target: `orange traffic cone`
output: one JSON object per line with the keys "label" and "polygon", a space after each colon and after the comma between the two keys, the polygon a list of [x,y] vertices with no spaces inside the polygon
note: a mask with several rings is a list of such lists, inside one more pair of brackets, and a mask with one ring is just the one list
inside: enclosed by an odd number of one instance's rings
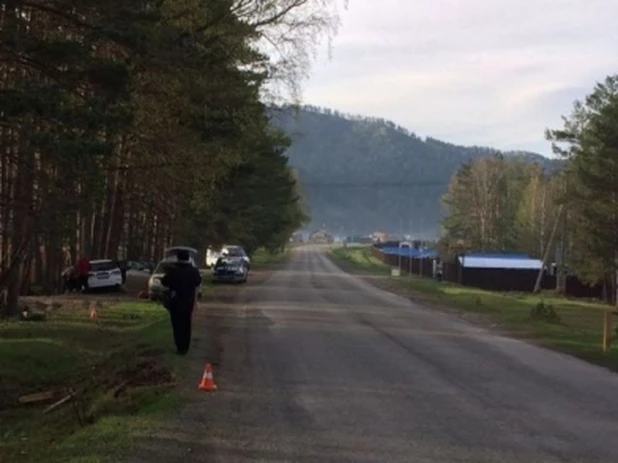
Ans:
{"label": "orange traffic cone", "polygon": [[91,304],[90,307],[89,316],[90,320],[97,321],[98,319],[98,315],[95,304]]}
{"label": "orange traffic cone", "polygon": [[200,385],[199,383],[199,390],[206,391],[216,391],[217,387],[214,381],[211,364],[209,362],[206,366]]}

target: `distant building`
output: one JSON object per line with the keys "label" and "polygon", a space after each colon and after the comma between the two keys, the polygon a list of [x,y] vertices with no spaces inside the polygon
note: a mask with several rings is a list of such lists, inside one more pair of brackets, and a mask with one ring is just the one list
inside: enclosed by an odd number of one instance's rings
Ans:
{"label": "distant building", "polygon": [[388,233],[380,232],[376,232],[373,234],[373,238],[376,242],[381,243],[389,241],[389,235]]}
{"label": "distant building", "polygon": [[314,244],[332,244],[334,241],[334,237],[326,232],[325,230],[321,229],[310,234],[308,242]]}

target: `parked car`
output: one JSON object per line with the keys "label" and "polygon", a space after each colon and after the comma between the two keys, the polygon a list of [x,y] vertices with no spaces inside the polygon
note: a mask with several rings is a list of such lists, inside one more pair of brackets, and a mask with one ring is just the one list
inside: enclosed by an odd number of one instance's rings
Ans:
{"label": "parked car", "polygon": [[222,248],[222,256],[233,257],[237,257],[242,259],[246,264],[247,268],[249,268],[251,264],[251,260],[244,250],[241,246],[233,245],[229,245]]}
{"label": "parked car", "polygon": [[177,257],[177,253],[182,250],[184,251],[188,251],[192,264],[197,267],[197,262],[199,261],[198,256],[198,251],[194,248],[186,246],[174,246],[164,250],[164,259],[173,259]]}
{"label": "parked car", "polygon": [[109,288],[120,289],[123,283],[122,272],[117,262],[109,259],[90,260],[91,266],[91,270],[88,281],[89,288],[92,289]]}
{"label": "parked car", "polygon": [[215,249],[211,247],[208,248],[205,263],[207,268],[214,268],[215,265],[220,257],[224,256],[237,257],[242,257],[245,262],[246,262],[248,267],[250,267],[251,260],[242,247],[237,245],[224,245],[219,249]]}
{"label": "parked car", "polygon": [[150,273],[154,268],[153,262],[143,261],[127,261],[127,271],[135,271],[139,272]]}
{"label": "parked car", "polygon": [[218,259],[213,271],[213,282],[217,283],[220,282],[225,282],[246,283],[248,276],[249,268],[242,256],[223,256]]}
{"label": "parked car", "polygon": [[[177,259],[174,257],[168,257],[159,262],[159,263],[154,270],[148,281],[148,296],[151,301],[159,301],[162,299],[167,288],[161,284],[161,280],[167,271],[177,263]],[[197,298],[201,300],[202,294],[201,287],[198,288]],[[195,262],[191,261],[191,262],[195,267]]]}

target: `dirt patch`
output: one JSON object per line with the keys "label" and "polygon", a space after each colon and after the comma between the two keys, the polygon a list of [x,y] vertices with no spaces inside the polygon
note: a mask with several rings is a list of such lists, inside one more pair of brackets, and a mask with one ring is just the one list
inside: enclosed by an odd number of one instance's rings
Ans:
{"label": "dirt patch", "polygon": [[120,384],[125,384],[128,386],[154,386],[164,384],[170,384],[174,378],[170,370],[163,366],[163,365],[157,357],[148,357],[141,360],[136,364],[120,372],[118,376],[118,381],[122,380]]}
{"label": "dirt patch", "polygon": [[174,386],[176,378],[170,369],[164,364],[162,355],[164,351],[157,349],[148,349],[133,353],[121,352],[111,357],[103,364],[96,366],[89,378],[78,378],[71,387],[76,393],[76,399],[73,407],[81,426],[92,424],[104,416],[111,414],[118,415],[136,413],[147,398],[157,395]]}
{"label": "dirt patch", "polygon": [[146,349],[140,349],[136,352],[120,352],[112,356],[103,364],[96,366],[93,371],[90,381],[98,385],[98,389],[108,390],[116,388],[120,385],[129,386],[154,386],[162,384],[172,383],[174,379],[173,375],[170,369],[166,367],[163,361],[164,350],[155,348],[148,348]]}

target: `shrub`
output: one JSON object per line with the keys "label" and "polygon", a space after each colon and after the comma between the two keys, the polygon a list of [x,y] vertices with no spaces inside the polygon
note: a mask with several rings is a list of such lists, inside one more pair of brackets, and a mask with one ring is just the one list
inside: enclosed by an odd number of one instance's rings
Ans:
{"label": "shrub", "polygon": [[530,317],[535,320],[543,321],[549,323],[560,323],[560,316],[551,304],[546,303],[543,301],[541,301],[531,308]]}

